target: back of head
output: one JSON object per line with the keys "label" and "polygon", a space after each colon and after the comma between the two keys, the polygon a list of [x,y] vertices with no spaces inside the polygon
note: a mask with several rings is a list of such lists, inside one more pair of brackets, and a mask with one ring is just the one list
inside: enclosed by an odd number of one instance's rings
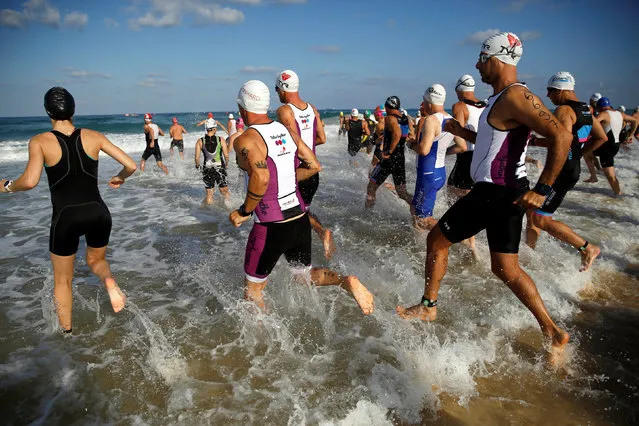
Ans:
{"label": "back of head", "polygon": [[619,111],[623,113],[627,112],[626,111],[626,107],[624,105],[620,105],[618,108],[618,112]]}
{"label": "back of head", "polygon": [[231,112],[228,116],[229,121],[230,120],[234,119],[234,116]]}
{"label": "back of head", "polygon": [[61,87],[53,87],[44,95],[44,107],[49,117],[55,120],[68,120],[75,114],[75,102],[73,96],[65,89]]}
{"label": "back of head", "polygon": [[573,76],[568,72],[564,71],[560,71],[551,76],[547,84],[547,88],[552,88],[560,90],[574,90],[575,84],[575,80]]}
{"label": "back of head", "polygon": [[279,72],[276,81],[276,85],[281,91],[286,92],[298,92],[299,88],[299,77],[294,71],[290,70],[286,70]]}
{"label": "back of head", "polygon": [[604,108],[611,107],[611,103],[608,97],[601,97],[597,102],[597,108],[601,109]]}
{"label": "back of head", "polygon": [[462,75],[457,81],[456,85],[455,90],[459,92],[474,92],[475,88],[475,82],[472,76],[470,75]]}
{"label": "back of head", "polygon": [[238,105],[242,107],[245,111],[257,114],[267,114],[270,104],[270,93],[267,86],[262,82],[258,80],[250,80],[243,84],[238,92],[237,101]]}
{"label": "back of head", "polygon": [[596,105],[598,101],[602,98],[602,95],[600,93],[596,92],[597,93],[593,93],[590,98],[590,103],[594,105]]}
{"label": "back of head", "polygon": [[359,113],[358,109],[354,108],[351,110],[351,114],[350,114],[352,118],[359,118]]}
{"label": "back of head", "polygon": [[147,122],[147,123],[152,121],[152,115],[150,113],[146,113],[144,116],[144,121]]}
{"label": "back of head", "polygon": [[245,127],[243,119],[240,117],[239,116],[236,122],[236,126],[238,130],[241,130]]}
{"label": "back of head", "polygon": [[637,106],[636,108],[635,106],[634,113],[635,113],[639,112],[639,106]]}
{"label": "back of head", "polygon": [[434,84],[428,88],[425,92],[423,96],[423,100],[433,105],[443,106],[446,98],[446,93],[445,89],[442,85],[438,84]]}
{"label": "back of head", "polygon": [[207,132],[212,130],[217,129],[217,123],[215,120],[215,119],[210,118],[206,120],[205,124],[205,128]]}
{"label": "back of head", "polygon": [[401,105],[400,99],[396,96],[389,96],[386,100],[384,105],[385,109],[389,109],[398,110],[400,109]]}
{"label": "back of head", "polygon": [[501,32],[486,39],[482,45],[481,52],[493,56],[503,63],[515,66],[517,65],[523,53],[523,45],[518,36],[511,32]]}

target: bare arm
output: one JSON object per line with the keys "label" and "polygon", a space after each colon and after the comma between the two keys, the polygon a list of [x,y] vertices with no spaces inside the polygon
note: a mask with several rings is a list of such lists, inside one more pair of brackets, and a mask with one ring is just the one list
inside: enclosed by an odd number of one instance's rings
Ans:
{"label": "bare arm", "polygon": [[391,137],[392,137],[391,141],[385,141],[385,143],[389,143],[389,151],[388,155],[382,154],[383,159],[388,159],[393,152],[394,152],[398,145],[401,138],[401,129],[397,120],[388,119],[384,126],[390,126],[391,133]]}
{"label": "bare arm", "polygon": [[[467,122],[468,109],[463,102],[458,102],[453,105],[453,116],[459,123],[461,127],[465,127]],[[468,150],[466,140],[459,136],[455,135],[454,140],[454,145],[447,148],[446,155],[450,155],[465,152]]]}
{"label": "bare arm", "polygon": [[424,120],[423,127],[421,133],[421,140],[418,144],[414,145],[414,150],[420,155],[424,156],[429,154],[432,147],[433,140],[438,134],[438,130],[440,126],[439,121],[433,114]]}
{"label": "bare arm", "polygon": [[184,127],[182,126],[181,125],[182,131],[184,134],[188,134],[188,133]]}
{"label": "bare arm", "polygon": [[197,140],[195,148],[195,158],[194,156],[196,170],[200,168],[200,155],[202,148],[202,140],[201,138]]}
{"label": "bare arm", "polygon": [[323,123],[321,119],[320,115],[316,108],[312,105],[315,115],[315,119],[317,124],[316,127],[317,131],[316,132],[316,136],[315,145],[321,145],[326,143],[326,136]]}
{"label": "bare arm", "polygon": [[228,165],[229,159],[229,154],[226,141],[224,137],[220,137],[220,141],[225,161],[225,167],[229,166]]}
{"label": "bare arm", "polygon": [[362,125],[363,131],[365,135],[370,136],[371,133],[367,122],[366,120],[362,120]]}
{"label": "bare arm", "polygon": [[165,134],[163,130],[158,126],[159,135],[161,136],[165,136]]}
{"label": "bare arm", "polygon": [[240,209],[247,213],[253,212],[265,194],[268,187],[270,176],[266,160],[266,153],[262,150],[258,148],[254,138],[259,137],[254,130],[248,130],[236,139],[234,144],[234,148],[238,154],[238,165],[248,173],[248,183],[247,192],[244,203],[239,209],[235,210],[229,215],[229,219],[236,228],[251,217],[240,215]]}
{"label": "bare arm", "polygon": [[619,141],[621,142],[628,143],[632,142],[632,137],[635,133],[637,129],[638,125],[638,123],[637,119],[630,115],[628,115],[624,113],[622,113],[622,115],[623,121],[631,124],[631,126],[628,138],[626,141]]}
{"label": "bare arm", "polygon": [[584,146],[582,150],[582,154],[585,155],[590,153],[595,150],[602,145],[607,141],[607,136],[605,131],[601,123],[597,118],[593,116],[593,120],[592,127],[589,139]]}
{"label": "bare arm", "polygon": [[90,138],[97,139],[99,143],[100,149],[123,166],[122,170],[115,176],[111,177],[109,184],[112,188],[117,188],[123,184],[127,178],[133,174],[137,170],[137,165],[135,161],[119,147],[115,145],[100,132],[84,129],[82,131],[82,136],[86,135]]}
{"label": "bare arm", "polygon": [[[24,171],[21,176],[12,183],[9,188],[11,192],[24,191],[29,190],[36,186],[39,182],[44,164],[44,155],[39,141],[41,137],[38,135],[31,139],[28,146],[29,158]],[[0,182],[0,192],[9,192],[4,189],[4,184],[7,179],[2,179]]]}

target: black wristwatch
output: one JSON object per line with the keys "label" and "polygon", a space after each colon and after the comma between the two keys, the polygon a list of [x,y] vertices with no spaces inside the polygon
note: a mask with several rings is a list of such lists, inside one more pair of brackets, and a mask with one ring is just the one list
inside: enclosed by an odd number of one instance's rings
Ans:
{"label": "black wristwatch", "polygon": [[245,217],[253,215],[253,211],[249,212],[248,213],[245,209],[245,205],[243,204],[238,208],[238,212],[240,216]]}
{"label": "black wristwatch", "polygon": [[541,183],[537,183],[533,189],[533,193],[534,192],[540,195],[547,196],[551,193],[552,189],[553,188],[549,185]]}

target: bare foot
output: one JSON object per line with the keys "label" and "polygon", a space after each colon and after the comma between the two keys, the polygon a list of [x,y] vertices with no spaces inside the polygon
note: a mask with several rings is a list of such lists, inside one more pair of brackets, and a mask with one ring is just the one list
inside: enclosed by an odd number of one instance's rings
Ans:
{"label": "bare foot", "polygon": [[362,284],[356,276],[351,275],[351,276],[346,277],[347,282],[345,288],[353,297],[356,301],[362,311],[364,315],[368,315],[372,313],[374,309],[374,297],[372,293]]}
{"label": "bare foot", "polygon": [[326,229],[322,238],[321,237],[324,248],[325,257],[328,261],[331,259],[336,250],[336,246],[335,245],[333,236],[332,231]]}
{"label": "bare foot", "polygon": [[599,247],[593,244],[589,244],[583,252],[581,252],[582,261],[582,265],[580,268],[580,272],[587,271],[591,267],[593,262],[599,255],[601,251]]}
{"label": "bare foot", "polygon": [[557,366],[565,361],[563,358],[564,352],[570,337],[568,333],[564,332],[563,330],[559,330],[557,334],[553,335],[550,349],[548,353],[548,360],[549,364],[553,366]]}
{"label": "bare foot", "polygon": [[598,178],[596,177],[591,177],[583,181],[586,183],[594,183],[598,182]]}
{"label": "bare foot", "polygon": [[119,312],[125,307],[126,301],[126,296],[122,292],[113,278],[105,278],[105,286],[107,290],[114,312]]}
{"label": "bare foot", "polygon": [[383,185],[385,187],[390,191],[396,194],[396,190],[394,185],[390,183],[385,182]]}
{"label": "bare foot", "polygon": [[437,314],[437,308],[433,307],[429,308],[421,304],[420,304],[407,308],[400,306],[396,306],[396,311],[402,318],[410,320],[413,319],[419,319],[423,321],[435,321]]}

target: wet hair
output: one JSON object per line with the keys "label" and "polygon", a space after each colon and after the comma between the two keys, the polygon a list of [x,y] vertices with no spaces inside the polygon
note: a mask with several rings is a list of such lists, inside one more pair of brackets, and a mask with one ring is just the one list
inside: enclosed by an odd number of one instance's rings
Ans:
{"label": "wet hair", "polygon": [[61,87],[53,87],[44,95],[44,107],[49,117],[55,120],[68,120],[75,114],[75,102],[73,96],[65,89]]}

